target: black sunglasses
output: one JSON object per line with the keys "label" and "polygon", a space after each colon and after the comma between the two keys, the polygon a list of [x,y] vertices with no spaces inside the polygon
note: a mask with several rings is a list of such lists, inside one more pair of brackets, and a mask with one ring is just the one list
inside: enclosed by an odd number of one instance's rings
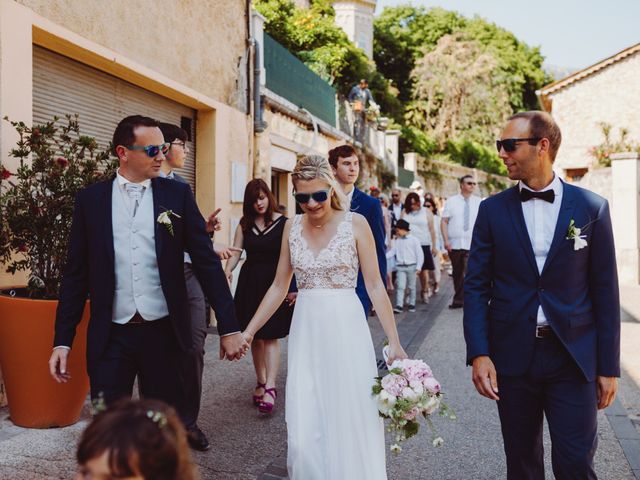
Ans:
{"label": "black sunglasses", "polygon": [[535,145],[542,138],[508,138],[510,139],[496,140],[496,147],[499,153],[502,147],[506,152],[512,152],[516,150],[518,142],[527,142],[531,145]]}
{"label": "black sunglasses", "polygon": [[295,200],[300,204],[305,204],[309,202],[312,197],[315,202],[322,203],[328,200],[329,194],[331,190],[327,189],[328,190],[320,190],[315,192],[309,193],[294,193]]}
{"label": "black sunglasses", "polygon": [[167,142],[160,145],[137,146],[135,145],[126,147],[127,149],[137,151],[144,151],[148,157],[153,158],[157,156],[161,151],[164,155],[168,152],[171,144]]}

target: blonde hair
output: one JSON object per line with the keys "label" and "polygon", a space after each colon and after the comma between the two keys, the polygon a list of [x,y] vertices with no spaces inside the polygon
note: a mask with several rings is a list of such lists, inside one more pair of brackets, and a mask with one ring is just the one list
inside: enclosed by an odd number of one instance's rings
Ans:
{"label": "blonde hair", "polygon": [[331,208],[335,210],[345,210],[348,203],[346,195],[342,191],[333,174],[329,162],[324,157],[317,155],[300,156],[292,173],[292,179],[294,183],[299,180],[308,181],[319,179],[327,183],[331,188]]}

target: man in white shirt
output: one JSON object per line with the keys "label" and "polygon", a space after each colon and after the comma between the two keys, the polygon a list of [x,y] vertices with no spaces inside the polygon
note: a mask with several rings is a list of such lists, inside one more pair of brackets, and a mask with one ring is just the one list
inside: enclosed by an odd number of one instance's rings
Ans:
{"label": "man in white shirt", "polygon": [[470,175],[465,175],[460,180],[460,194],[450,197],[446,202],[442,214],[441,227],[444,244],[452,264],[454,287],[455,291],[454,296],[449,308],[462,308],[464,299],[463,284],[466,271],[473,229],[476,220],[481,199],[473,194],[476,187],[476,180]]}
{"label": "man in white shirt", "polygon": [[391,202],[388,208],[392,214],[392,222],[391,226],[392,230],[392,235],[395,234],[395,225],[397,221],[401,218],[401,214],[404,207],[403,203],[401,190],[398,188],[393,188],[391,194]]}
{"label": "man in white shirt", "polygon": [[506,457],[508,480],[541,480],[545,478],[543,443],[543,423],[545,416],[551,433],[551,457],[554,476],[558,479],[596,480],[593,460],[598,441],[597,410],[606,408],[615,398],[620,370],[620,309],[615,251],[608,201],[594,193],[561,181],[554,173],[553,164],[561,142],[561,131],[549,113],[537,111],[517,113],[509,119],[496,146],[512,180],[518,180],[519,184],[481,202],[475,226],[465,283],[464,330],[467,347],[467,364],[473,367],[472,379],[478,393],[497,402]]}

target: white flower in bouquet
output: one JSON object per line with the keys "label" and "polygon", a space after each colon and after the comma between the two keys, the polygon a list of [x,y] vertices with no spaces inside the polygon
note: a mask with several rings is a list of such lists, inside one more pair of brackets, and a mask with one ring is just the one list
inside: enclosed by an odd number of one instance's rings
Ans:
{"label": "white flower in bouquet", "polygon": [[413,389],[409,387],[405,387],[402,391],[401,396],[402,398],[411,402],[416,402],[420,399],[420,395],[416,393]]}
{"label": "white flower in bouquet", "polygon": [[435,396],[430,396],[424,408],[424,412],[428,415],[429,415],[437,411],[440,405],[440,401],[439,397]]}
{"label": "white flower in bouquet", "polygon": [[418,396],[422,396],[424,392],[425,388],[421,382],[417,380],[409,381],[409,385]]}
{"label": "white flower in bouquet", "polygon": [[391,445],[390,450],[395,454],[397,454],[401,452],[402,450],[402,448],[398,443]]}
{"label": "white flower in bouquet", "polygon": [[390,415],[397,401],[396,396],[391,394],[385,390],[382,390],[378,395],[378,408],[381,413],[386,416]]}

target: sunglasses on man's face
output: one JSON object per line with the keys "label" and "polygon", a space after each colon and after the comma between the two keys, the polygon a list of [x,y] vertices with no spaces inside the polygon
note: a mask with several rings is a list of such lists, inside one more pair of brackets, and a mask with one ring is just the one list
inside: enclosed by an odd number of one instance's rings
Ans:
{"label": "sunglasses on man's face", "polygon": [[327,189],[328,190],[320,190],[315,192],[309,193],[294,193],[295,200],[300,204],[306,204],[312,199],[318,203],[322,203],[328,200],[329,194],[331,190]]}
{"label": "sunglasses on man's face", "polygon": [[465,184],[468,185],[472,186],[476,186],[478,184],[475,182],[465,181]]}
{"label": "sunglasses on man's face", "polygon": [[154,158],[161,152],[165,155],[169,150],[171,144],[167,142],[159,145],[137,146],[135,145],[126,147],[127,149],[137,151],[144,151],[149,158]]}
{"label": "sunglasses on man's face", "polygon": [[542,138],[507,138],[509,139],[497,140],[496,143],[496,147],[499,154],[502,148],[509,153],[515,151],[519,142],[527,142],[531,145],[535,145]]}

